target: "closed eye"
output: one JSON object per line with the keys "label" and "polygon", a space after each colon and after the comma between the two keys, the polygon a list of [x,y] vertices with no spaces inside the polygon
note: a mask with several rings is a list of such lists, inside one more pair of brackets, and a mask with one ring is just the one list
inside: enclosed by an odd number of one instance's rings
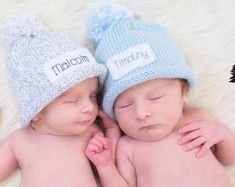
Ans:
{"label": "closed eye", "polygon": [[62,101],[64,103],[70,104],[71,103],[77,103],[79,101],[79,97],[65,97],[67,98],[63,98]]}
{"label": "closed eye", "polygon": [[126,104],[120,105],[119,108],[127,108],[133,105],[131,104],[133,103],[128,103]]}
{"label": "closed eye", "polygon": [[70,100],[65,100],[64,103],[74,103],[78,102],[78,99],[74,99]]}
{"label": "closed eye", "polygon": [[158,100],[162,98],[162,96],[157,96],[155,97],[151,97],[149,100],[153,101]]}

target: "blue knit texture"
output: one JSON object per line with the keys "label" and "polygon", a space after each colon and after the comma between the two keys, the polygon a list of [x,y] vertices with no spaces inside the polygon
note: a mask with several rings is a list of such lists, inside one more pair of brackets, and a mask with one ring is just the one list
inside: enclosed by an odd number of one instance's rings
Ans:
{"label": "blue knit texture", "polygon": [[120,6],[112,3],[108,3],[104,5],[99,7],[96,9],[95,10],[89,20],[89,31],[91,39],[96,43],[102,38],[103,34],[106,30],[108,28],[114,23],[127,18],[132,17],[133,17],[133,15],[126,7]]}
{"label": "blue knit texture", "polygon": [[95,76],[99,77],[100,84],[102,85],[107,75],[107,68],[103,65],[97,63],[89,51],[82,46],[71,40],[64,34],[48,31],[39,20],[32,16],[24,13],[16,13],[6,18],[5,21],[1,27],[1,32],[6,44],[9,48],[9,53],[6,62],[6,70],[9,81],[16,98],[16,101],[19,107],[21,121],[23,126],[27,125],[31,120],[37,114],[53,100],[61,94],[81,81]]}
{"label": "blue knit texture", "polygon": [[[159,24],[149,23],[137,20],[132,17],[125,17],[125,19],[119,19],[118,15],[117,19],[113,18],[111,20],[118,20],[106,26],[99,41],[96,45],[95,57],[99,63],[104,64],[108,67],[108,76],[104,86],[104,92],[103,103],[102,103],[104,110],[110,117],[115,118],[113,111],[113,106],[117,97],[120,94],[129,88],[145,81],[157,78],[178,78],[187,80],[190,88],[192,88],[194,84],[194,74],[186,63],[183,55],[171,36],[165,28]],[[96,28],[102,28],[107,19],[102,20],[99,14],[97,20],[93,17],[98,15],[96,14],[91,16],[93,21],[92,22]],[[109,4],[109,8],[99,8],[104,16],[112,9]],[[122,14],[122,10],[120,13],[116,12],[113,16]],[[117,7],[119,5],[114,5],[112,6]],[[90,25],[91,29],[94,26]]]}

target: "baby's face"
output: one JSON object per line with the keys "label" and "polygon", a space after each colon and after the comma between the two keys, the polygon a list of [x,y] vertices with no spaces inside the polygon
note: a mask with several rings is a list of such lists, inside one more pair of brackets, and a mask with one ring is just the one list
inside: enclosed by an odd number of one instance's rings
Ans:
{"label": "baby's face", "polygon": [[146,141],[153,141],[158,140],[168,135],[172,131],[179,121],[182,115],[183,106],[187,98],[187,92],[185,88],[182,88],[182,84],[180,80],[174,79],[154,79],[135,86],[131,88],[120,94],[115,103],[114,108],[115,115],[121,129],[128,135],[134,138]]}
{"label": "baby's face", "polygon": [[96,118],[98,111],[98,107],[96,98],[98,89],[98,78],[89,78],[79,83],[58,97],[52,102],[39,114],[40,126],[45,131],[52,133],[65,135],[80,134],[86,131],[91,124],[93,123]]}

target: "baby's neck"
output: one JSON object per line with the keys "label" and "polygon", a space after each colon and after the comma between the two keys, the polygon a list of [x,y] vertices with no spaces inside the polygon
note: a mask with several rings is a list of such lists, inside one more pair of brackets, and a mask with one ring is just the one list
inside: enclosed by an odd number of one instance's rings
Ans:
{"label": "baby's neck", "polygon": [[183,112],[175,127],[172,132],[177,133],[179,132],[177,131],[181,128],[187,123],[185,117],[184,112]]}
{"label": "baby's neck", "polygon": [[45,129],[40,129],[42,128],[32,125],[30,125],[26,128],[28,128],[28,130],[34,133],[39,135],[52,136],[72,136],[74,135],[70,135],[53,132],[50,131]]}

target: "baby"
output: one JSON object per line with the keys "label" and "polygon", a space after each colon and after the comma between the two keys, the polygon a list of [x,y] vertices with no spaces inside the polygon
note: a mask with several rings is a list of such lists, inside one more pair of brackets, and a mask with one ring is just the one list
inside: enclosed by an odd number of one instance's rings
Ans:
{"label": "baby", "polygon": [[186,108],[185,104],[188,99],[188,93],[194,83],[194,78],[179,49],[167,31],[160,25],[135,20],[125,8],[114,5],[106,5],[95,11],[90,24],[91,35],[97,44],[96,53],[97,61],[104,64],[108,67],[109,74],[104,88],[103,109],[111,117],[116,119],[121,129],[126,134],[120,138],[117,147],[117,164],[111,160],[111,145],[109,139],[101,133],[96,133],[90,141],[86,150],[86,154],[95,165],[98,171],[103,187],[176,187],[227,187],[231,185],[222,165],[229,165],[235,163],[235,138],[233,133],[224,125],[214,120],[205,110],[197,108]]}
{"label": "baby", "polygon": [[[66,36],[60,33],[48,32],[46,28],[35,18],[23,13],[16,13],[7,18],[1,28],[1,31],[6,44],[10,50],[6,64],[6,71],[20,109],[20,115],[23,127],[10,135],[0,146],[0,181],[7,177],[15,170],[19,167],[21,170],[21,187],[96,187],[97,185],[89,161],[85,155],[85,149],[89,140],[94,132],[100,131],[94,122],[98,113],[98,108],[96,97],[99,86],[103,84],[107,73],[105,65],[97,64],[94,58],[88,50],[72,41]],[[101,118],[106,118],[103,114]]]}

